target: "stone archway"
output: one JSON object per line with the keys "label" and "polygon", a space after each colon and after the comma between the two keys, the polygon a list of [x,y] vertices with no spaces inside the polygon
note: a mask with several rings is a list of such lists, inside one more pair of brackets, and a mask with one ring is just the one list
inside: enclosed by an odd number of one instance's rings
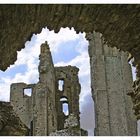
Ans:
{"label": "stone archway", "polygon": [[140,5],[98,5],[96,4],[92,5],[82,4],[84,5],[79,4],[77,5],[73,4],[57,5],[43,5],[0,5],[0,13],[1,21],[0,36],[1,40],[0,45],[1,46],[0,53],[1,58],[0,69],[4,70],[11,64],[16,60],[16,52],[23,48],[25,41],[30,40],[33,33],[39,33],[43,27],[47,27],[51,30],[55,30],[57,33],[61,27],[74,27],[77,32],[86,32],[86,33],[94,31],[102,33],[108,46],[112,47],[116,47],[121,50],[130,52],[134,57],[138,64],[140,50],[139,43],[140,30],[139,23],[139,15]]}
{"label": "stone archway", "polygon": [[140,40],[139,42],[140,32],[139,19],[140,15],[139,10],[140,12],[140,5],[85,5],[72,5],[67,5],[0,5],[0,17],[1,21],[0,36],[1,39],[0,44],[1,47],[0,52],[0,69],[5,71],[7,67],[15,62],[17,54],[17,51],[21,50],[24,46],[25,41],[30,40],[33,33],[39,33],[43,27],[47,26],[51,30],[55,30],[57,33],[61,27],[74,27],[78,33],[80,30],[81,32],[85,31],[87,33],[91,32],[94,30],[103,34],[104,39],[106,44],[110,47],[114,47],[114,46],[123,51],[128,51],[130,54],[129,60],[134,57],[134,63],[132,63],[136,66],[137,72],[137,79],[134,83],[133,87],[135,91],[130,94],[133,100],[135,112],[136,116],[137,114],[137,119],[140,119],[140,102],[139,98],[140,86],[140,46],[139,48]]}

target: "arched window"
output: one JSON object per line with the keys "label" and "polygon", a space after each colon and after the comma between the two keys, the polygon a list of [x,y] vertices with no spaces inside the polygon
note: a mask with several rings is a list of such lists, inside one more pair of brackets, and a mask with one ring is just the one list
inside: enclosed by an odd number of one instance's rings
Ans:
{"label": "arched window", "polygon": [[63,96],[60,98],[60,102],[62,102],[62,111],[66,117],[67,116],[69,115],[69,108],[68,101],[67,97]]}
{"label": "arched window", "polygon": [[66,116],[70,115],[69,114],[69,108],[68,103],[63,103],[62,106],[63,112],[65,115]]}

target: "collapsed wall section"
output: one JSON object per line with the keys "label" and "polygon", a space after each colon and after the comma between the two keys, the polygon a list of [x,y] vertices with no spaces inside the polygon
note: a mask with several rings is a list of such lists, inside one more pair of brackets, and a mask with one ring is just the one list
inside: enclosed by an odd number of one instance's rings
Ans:
{"label": "collapsed wall section", "polygon": [[57,131],[50,134],[50,136],[87,136],[88,134],[86,133],[88,132],[82,129],[79,129],[79,122],[77,118],[74,114],[70,114],[66,120],[65,121],[64,125],[64,129],[60,130],[57,130]]}

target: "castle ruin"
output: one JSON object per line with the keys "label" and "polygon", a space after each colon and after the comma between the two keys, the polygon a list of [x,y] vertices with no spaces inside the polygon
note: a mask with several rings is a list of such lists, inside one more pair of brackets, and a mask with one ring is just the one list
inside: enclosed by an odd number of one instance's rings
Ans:
{"label": "castle ruin", "polygon": [[[116,4],[114,7],[114,4],[48,4],[34,4],[30,5],[26,4],[25,5],[15,4],[9,5],[5,4],[1,4],[0,7],[1,26],[0,31],[1,38],[0,45],[1,43],[0,56],[0,70],[4,71],[17,60],[17,51],[19,51],[25,47],[25,42],[31,39],[33,33],[35,34],[40,33],[43,27],[48,27],[49,30],[59,31],[61,27],[74,27],[77,33],[81,31],[88,33],[95,31],[102,33],[105,41],[102,44],[102,39],[92,39],[91,35],[89,39],[90,44],[89,48],[91,72],[91,83],[93,98],[95,102],[96,126],[96,135],[123,135],[136,135],[136,122],[135,118],[140,119],[140,44],[140,29],[139,22],[140,4]],[[31,88],[33,93],[36,85],[27,85],[21,83],[11,87],[11,91],[13,91],[15,87],[15,97],[18,100],[12,103],[22,119],[28,121],[29,113],[32,121],[33,119],[31,113],[33,107],[26,108],[25,103],[33,104],[29,100],[33,101],[33,95],[29,98],[23,97],[23,88]],[[114,51],[116,48],[129,53],[128,60],[132,60],[133,64],[136,68],[136,79],[133,83],[133,89],[129,88],[132,81],[129,65],[127,63],[126,57],[123,52]],[[128,91],[130,96],[132,97],[133,104],[133,108],[135,112],[135,116],[131,115],[132,111],[131,107],[131,103],[129,99],[126,95]],[[27,119],[24,115],[21,110],[28,112]],[[101,44],[95,47],[94,42]],[[130,130],[135,133],[130,134]],[[34,126],[29,122],[28,125]],[[22,95],[16,95],[18,92]],[[98,38],[101,38],[98,33]],[[93,52],[95,48],[96,53]],[[18,106],[19,101],[21,105]],[[117,47],[112,50],[113,47]],[[94,81],[98,79],[100,81]],[[12,101],[13,97],[11,97]]]}
{"label": "castle ruin", "polygon": [[[28,85],[24,83],[15,83],[11,85],[11,103],[14,107],[15,111],[30,130],[29,135],[40,136],[45,136],[49,135],[54,136],[87,135],[86,131],[80,129],[79,114],[79,96],[81,87],[80,86],[78,78],[78,73],[79,69],[75,67],[71,66],[61,67],[54,67],[49,47],[46,43],[41,45],[40,63],[38,68],[39,72],[39,82],[36,84],[32,84]],[[89,33],[86,37],[89,42],[89,51],[91,71],[91,84],[93,99],[95,102],[95,127],[94,134],[97,136],[119,136],[117,135],[126,136],[136,136],[137,134],[136,127],[137,129],[136,119],[133,113],[132,108],[132,102],[130,98],[127,94],[133,91],[131,85],[132,81],[132,77],[131,68],[127,61],[128,54],[120,51],[115,48],[110,48],[106,45],[104,45],[104,40],[100,33],[92,32],[94,33]],[[24,94],[24,90],[31,89],[32,91],[31,97]],[[63,111],[64,104],[67,104],[68,108],[67,116]]]}
{"label": "castle ruin", "polygon": [[[79,114],[79,102],[80,86],[78,77],[78,73],[79,69],[73,66],[59,67],[54,67],[50,50],[46,41],[45,44],[41,44],[41,53],[39,57],[40,61],[38,69],[39,71],[39,82],[36,84],[30,84],[28,85],[24,83],[14,83],[11,85],[10,100],[13,106],[15,111],[21,119],[30,130],[29,135],[40,136],[55,135],[64,135],[64,131],[66,135],[87,135],[86,131],[80,129]],[[63,111],[64,103],[68,105],[68,113],[66,116]],[[27,95],[23,92],[28,89],[32,90],[31,91],[31,96]],[[62,84],[59,86],[61,80]],[[70,129],[74,127],[75,129]],[[61,133],[62,130],[62,134]]]}

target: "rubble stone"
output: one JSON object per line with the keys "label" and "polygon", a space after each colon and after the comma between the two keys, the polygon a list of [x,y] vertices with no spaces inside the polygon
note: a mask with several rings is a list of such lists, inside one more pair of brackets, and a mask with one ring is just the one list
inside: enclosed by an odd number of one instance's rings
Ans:
{"label": "rubble stone", "polygon": [[0,102],[0,136],[24,136],[28,135],[29,130],[26,125],[22,122],[18,116],[14,111],[12,106],[11,106],[9,102]]}

